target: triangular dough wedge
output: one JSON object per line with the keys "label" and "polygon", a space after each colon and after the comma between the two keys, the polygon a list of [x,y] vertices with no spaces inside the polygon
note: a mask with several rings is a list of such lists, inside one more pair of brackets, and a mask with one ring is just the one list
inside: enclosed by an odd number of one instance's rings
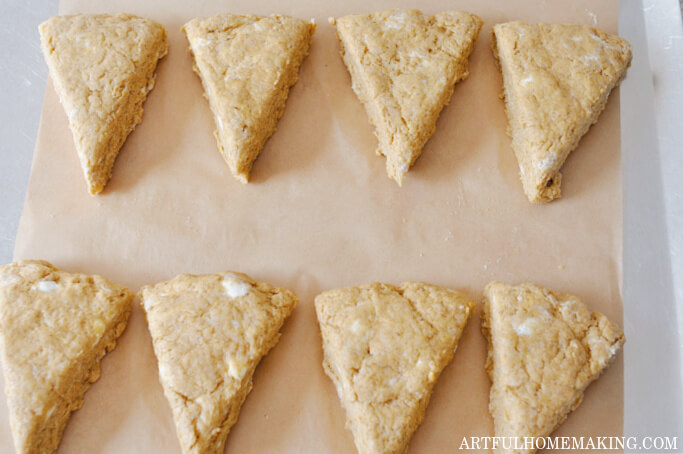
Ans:
{"label": "triangular dough wedge", "polygon": [[581,138],[598,119],[605,106],[611,91],[622,79],[631,60],[631,45],[624,39],[587,26],[551,24],[528,24],[520,22],[511,22],[493,26],[492,48],[503,77],[505,105],[509,124],[508,133],[512,139],[512,147],[518,161],[524,192],[532,203],[547,202],[560,197],[561,175],[559,171],[570,152],[576,148]]}
{"label": "triangular dough wedge", "polygon": [[581,402],[585,388],[606,369],[625,341],[620,328],[600,313],[592,312],[575,296],[555,292],[533,284],[510,285],[493,281],[485,289],[482,308],[482,332],[488,340],[489,350],[486,367],[492,382],[489,407],[494,420],[495,436],[500,437],[519,437],[517,444],[508,450],[501,447],[494,452],[498,454],[530,454],[537,451],[524,445],[523,437],[545,437],[551,434]]}
{"label": "triangular dough wedge", "polygon": [[224,272],[225,273],[198,276],[185,274],[165,282],[143,288],[140,293],[159,366],[159,378],[171,407],[182,451],[186,454],[222,454],[229,430],[236,422],[242,405],[252,387],[252,376],[261,359],[279,340],[281,327],[299,301],[293,292],[255,281],[242,273]]}
{"label": "triangular dough wedge", "polygon": [[44,261],[24,261],[0,267],[0,352],[5,380],[5,391],[8,402],[11,428],[17,454],[39,453],[47,454],[56,452],[71,412],[82,407],[86,390],[100,377],[100,361],[106,353],[114,349],[117,340],[127,325],[133,294],[126,289],[98,276],[65,273]]}
{"label": "triangular dough wedge", "polygon": [[56,91],[68,117],[81,165],[91,194],[96,194],[102,191],[110,178],[115,159],[128,135],[142,119],[144,101],[154,85],[156,62],[168,52],[166,30],[160,25],[150,20],[126,14],[103,15],[77,15],[53,17],[40,25],[41,45]]}
{"label": "triangular dough wedge", "polygon": [[353,89],[364,106],[379,142],[377,153],[386,156],[387,174],[400,185],[409,169],[420,155],[425,144],[434,132],[439,114],[451,97],[455,83],[468,77],[468,58],[477,40],[482,23],[480,18],[469,13],[450,11],[430,16],[416,10],[389,10],[363,15],[352,15],[329,20],[336,25],[343,59],[351,76]]}
{"label": "triangular dough wedge", "polygon": [[358,451],[363,454],[401,454],[405,452],[413,434],[422,421],[434,386],[441,372],[452,359],[459,339],[475,304],[465,294],[428,284],[407,282],[397,286],[377,283],[326,291],[316,297],[315,304],[323,342],[325,372],[333,380],[346,415],[347,425],[352,431]]}
{"label": "triangular dough wedge", "polygon": [[247,183],[253,163],[276,128],[277,123],[283,114],[290,88],[296,83],[300,65],[308,53],[311,38],[316,28],[314,23],[291,17],[279,15],[265,16],[222,14],[205,18],[195,18],[183,26],[182,31],[186,34],[195,63],[194,70],[200,77],[218,128],[215,133],[219,148],[233,175],[240,182]]}

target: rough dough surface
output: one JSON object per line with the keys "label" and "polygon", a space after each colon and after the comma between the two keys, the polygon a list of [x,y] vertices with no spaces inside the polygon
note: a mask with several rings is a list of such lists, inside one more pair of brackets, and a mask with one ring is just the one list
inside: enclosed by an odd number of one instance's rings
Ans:
{"label": "rough dough surface", "polygon": [[154,85],[156,62],[168,52],[166,30],[160,25],[150,20],[126,14],[103,15],[77,15],[53,17],[40,25],[41,45],[56,91],[67,115],[82,168],[91,194],[96,194],[102,191],[110,178],[115,159],[128,135],[142,119],[144,101]]}
{"label": "rough dough surface", "polygon": [[159,378],[171,407],[182,451],[186,454],[222,454],[229,430],[236,422],[242,405],[252,386],[252,375],[262,357],[279,341],[279,330],[299,300],[294,293],[252,279],[241,273],[226,272],[199,276],[186,274],[180,275],[169,281],[145,287],[140,292],[148,323],[159,368]]}
{"label": "rough dough surface", "polygon": [[[510,285],[493,281],[485,288],[482,305],[482,332],[488,340],[489,350],[486,367],[492,382],[489,408],[494,420],[495,435],[499,437],[544,437],[551,434],[581,402],[585,388],[606,369],[624,343],[624,337],[620,328],[600,313],[592,312],[575,296],[555,292],[533,284]],[[506,450],[501,447],[496,454],[532,454],[535,450]]]}
{"label": "rough dough surface", "polygon": [[215,133],[219,148],[233,175],[240,182],[247,183],[253,163],[276,128],[276,124],[283,114],[290,87],[296,83],[300,65],[308,53],[310,42],[315,29],[314,23],[291,17],[279,15],[260,17],[252,15],[239,15],[223,14],[205,18],[196,18],[182,26],[195,61],[194,70],[200,77],[218,128]]}
{"label": "rough dough surface", "polygon": [[429,284],[407,282],[397,286],[377,283],[326,291],[315,298],[315,306],[323,340],[324,359],[323,367],[336,386],[339,397],[346,412],[347,425],[352,431],[358,451],[363,454],[401,454],[406,451],[411,437],[423,419],[434,386],[441,372],[452,359],[460,337],[475,303],[462,293]]}
{"label": "rough dough surface", "polygon": [[99,276],[66,273],[43,261],[28,260],[0,267],[0,353],[6,385],[5,391],[9,408],[11,429],[17,454],[47,454],[56,452],[71,412],[82,407],[85,391],[100,377],[100,361],[106,353],[114,349],[117,340],[127,325],[133,294],[126,289]]}
{"label": "rough dough surface", "polygon": [[493,30],[492,48],[503,77],[505,105],[509,124],[508,133],[512,139],[512,147],[518,161],[524,192],[532,203],[547,202],[560,197],[561,175],[559,171],[570,152],[576,148],[581,138],[598,119],[606,104],[611,91],[623,78],[632,56],[631,46],[626,40],[584,25],[532,24],[512,22],[494,25]]}
{"label": "rough dough surface", "polygon": [[351,76],[353,89],[364,106],[379,142],[377,153],[386,156],[387,174],[400,185],[409,169],[420,155],[425,144],[434,132],[439,114],[451,97],[455,83],[468,77],[468,58],[477,40],[482,23],[480,18],[469,13],[450,11],[430,16],[416,10],[388,10],[369,14],[344,16],[330,21],[336,25],[343,59]]}

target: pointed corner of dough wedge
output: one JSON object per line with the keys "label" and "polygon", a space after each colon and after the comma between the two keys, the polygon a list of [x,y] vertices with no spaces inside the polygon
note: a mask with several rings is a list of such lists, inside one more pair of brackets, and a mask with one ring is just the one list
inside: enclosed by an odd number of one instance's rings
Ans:
{"label": "pointed corner of dough wedge", "polygon": [[275,131],[278,120],[282,117],[290,89],[297,82],[299,69],[304,59],[308,55],[311,39],[316,27],[314,22],[282,15],[265,16],[221,14],[214,16],[194,19],[185,24],[182,29],[189,43],[189,48],[194,57],[194,70],[199,75],[217,127],[215,134],[219,149],[235,178],[242,183],[248,182],[252,166],[268,139]]}
{"label": "pointed corner of dough wedge", "polygon": [[82,407],[85,392],[100,377],[100,361],[107,353],[115,348],[117,340],[125,329],[130,313],[133,294],[126,289],[101,277],[63,272],[44,261],[27,260],[0,267],[0,353],[8,403],[11,430],[17,453],[56,453],[71,412]]}
{"label": "pointed corner of dough wedge", "polygon": [[347,426],[351,429],[358,451],[365,454],[404,453],[413,434],[422,421],[434,386],[440,374],[452,359],[459,340],[475,304],[465,294],[429,284],[406,282],[399,286],[377,283],[326,291],[315,298],[315,306],[322,337],[324,355],[323,368],[336,387],[338,396],[346,413]]}
{"label": "pointed corner of dough wedge", "polygon": [[388,10],[360,15],[351,15],[329,20],[336,26],[343,60],[350,74],[353,89],[364,106],[379,143],[377,153],[386,157],[386,169],[388,176],[401,186],[407,172],[422,152],[424,145],[436,130],[436,123],[442,109],[450,100],[455,84],[468,76],[468,58],[476,43],[483,21],[475,15],[456,11],[447,11],[431,16],[416,10]]}
{"label": "pointed corner of dough wedge", "polygon": [[298,298],[293,292],[255,281],[242,273],[225,272],[200,276],[185,274],[168,281],[141,288],[140,297],[146,314],[159,369],[159,378],[172,411],[180,444],[184,454],[222,453],[231,427],[236,423],[243,403],[252,387],[252,376],[260,361],[278,342],[281,328],[298,302]]}
{"label": "pointed corner of dough wedge", "polygon": [[610,93],[623,79],[632,57],[631,45],[624,39],[584,25],[547,24],[527,24],[520,21],[494,25],[492,32],[492,48],[503,77],[503,91],[512,147],[518,162],[523,189],[530,203],[545,203],[561,197],[561,169],[569,153],[577,147],[580,140],[597,120],[605,107]]}
{"label": "pointed corner of dough wedge", "polygon": [[[522,439],[549,436],[581,402],[585,390],[610,364],[625,341],[622,330],[603,314],[591,311],[575,296],[559,293],[534,284],[509,285],[501,282],[492,282],[485,288],[482,304],[482,331],[488,341],[487,371],[492,381],[489,406],[494,422],[495,436]],[[532,454],[536,449],[507,449],[500,447],[495,454]]]}
{"label": "pointed corner of dough wedge", "polygon": [[90,194],[94,195],[100,193],[109,181],[116,158],[128,135],[142,120],[143,104],[155,83],[155,70],[159,59],[166,55],[168,47],[166,30],[163,26],[150,20],[127,14],[107,15],[108,14],[54,16],[40,25],[41,47],[48,66],[54,87],[67,115],[75,145]]}

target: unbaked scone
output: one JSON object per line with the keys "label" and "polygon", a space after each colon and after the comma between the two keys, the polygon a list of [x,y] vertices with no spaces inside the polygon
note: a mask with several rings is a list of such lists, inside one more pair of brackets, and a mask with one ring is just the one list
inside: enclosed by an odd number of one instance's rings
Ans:
{"label": "unbaked scone", "polygon": [[455,83],[468,77],[468,58],[477,40],[482,23],[479,17],[465,12],[449,11],[430,16],[416,10],[388,10],[364,15],[351,15],[329,20],[336,27],[343,60],[351,76],[353,89],[364,106],[379,142],[377,153],[386,156],[386,174],[400,185],[409,169],[420,155],[425,144],[434,132],[439,114],[451,97]]}
{"label": "unbaked scone", "polygon": [[128,135],[142,120],[144,102],[155,83],[155,70],[158,60],[166,54],[168,49],[166,30],[159,24],[150,20],[126,14],[110,15],[86,15],[55,16],[40,25],[41,46],[56,91],[67,115],[82,168],[91,195],[102,191],[110,178],[115,160]]}
{"label": "unbaked scone", "polygon": [[326,291],[315,298],[315,306],[322,336],[324,356],[323,367],[336,386],[338,395],[346,412],[346,425],[351,429],[359,454],[401,454],[406,451],[411,437],[423,419],[434,386],[441,372],[452,359],[460,337],[475,303],[462,293],[429,284],[406,282],[399,286],[377,283]]}
{"label": "unbaked scone", "polygon": [[584,25],[528,24],[519,21],[494,25],[492,32],[492,48],[503,77],[503,92],[513,150],[518,161],[523,189],[529,200],[534,203],[548,202],[560,197],[561,175],[559,171],[570,152],[576,148],[581,138],[598,119],[606,104],[611,91],[623,78],[632,56],[631,46],[626,40]]}
{"label": "unbaked scone", "polygon": [[186,454],[222,454],[229,429],[236,423],[242,405],[252,386],[252,375],[262,357],[279,341],[281,326],[299,301],[293,292],[255,281],[241,273],[225,272],[198,276],[186,274],[180,275],[169,281],[141,288],[140,293],[159,366],[159,378],[171,407],[182,451]]}
{"label": "unbaked scone", "polygon": [[189,49],[194,57],[194,70],[200,77],[218,129],[215,133],[219,148],[233,175],[240,182],[247,183],[253,163],[276,128],[278,120],[282,117],[290,88],[296,83],[300,65],[308,53],[311,39],[316,27],[314,22],[281,15],[266,16],[223,14],[205,18],[196,18],[185,24],[182,29],[189,42]]}
{"label": "unbaked scone", "polygon": [[[482,305],[482,331],[488,341],[489,349],[486,368],[492,383],[489,408],[494,420],[495,437],[545,437],[551,434],[581,402],[585,388],[606,369],[624,343],[623,331],[601,313],[591,311],[575,296],[555,292],[533,284],[510,285],[493,281],[485,288]],[[495,454],[532,454],[536,449],[504,449],[501,445]]]}
{"label": "unbaked scone", "polygon": [[113,350],[128,321],[133,294],[126,289],[101,277],[63,272],[44,261],[27,260],[0,267],[0,350],[12,433],[17,454],[47,454],[56,452],[71,412],[82,407],[86,390],[100,377],[100,361],[106,353]]}

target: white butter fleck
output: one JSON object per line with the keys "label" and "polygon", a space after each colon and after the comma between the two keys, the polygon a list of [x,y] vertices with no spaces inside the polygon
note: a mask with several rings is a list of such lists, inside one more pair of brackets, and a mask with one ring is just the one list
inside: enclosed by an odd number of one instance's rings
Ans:
{"label": "white butter fleck", "polygon": [[585,65],[588,65],[589,63],[597,65],[600,65],[600,60],[597,55],[593,54],[589,54],[582,57],[581,60]]}
{"label": "white butter fleck", "polygon": [[197,47],[205,47],[211,44],[212,42],[212,40],[205,38],[196,38],[198,39],[194,40],[194,46]]}
{"label": "white butter fleck", "polygon": [[37,286],[38,290],[42,291],[43,292],[50,292],[56,289],[57,289],[58,285],[56,282],[49,280],[46,280],[38,282]]}
{"label": "white butter fleck", "polygon": [[389,17],[385,22],[383,28],[388,29],[400,30],[405,24],[406,15],[404,11]]}
{"label": "white butter fleck", "polygon": [[212,396],[204,394],[206,395],[201,395],[195,398],[195,402],[199,407],[200,408],[211,408],[210,405],[213,405],[213,402],[209,402],[211,401],[211,397]]}
{"label": "white butter fleck", "polygon": [[526,86],[533,82],[533,76],[529,76],[521,80],[520,83],[521,84],[525,86]]}
{"label": "white butter fleck", "polygon": [[160,377],[168,377],[170,373],[170,369],[169,368],[165,363],[159,362],[158,366],[159,370],[159,373]]}
{"label": "white butter fleck", "polygon": [[514,325],[514,329],[518,336],[531,335],[534,331],[538,323],[535,318],[532,317],[527,319],[523,322],[519,324]]}
{"label": "white butter fleck", "polygon": [[547,301],[553,306],[557,306],[559,304],[557,300],[553,294],[548,292],[545,296]]}
{"label": "white butter fleck", "polygon": [[609,347],[610,354],[610,358],[614,356],[617,352],[621,346],[617,343],[613,344]]}
{"label": "white butter fleck", "polygon": [[215,116],[215,121],[219,128],[222,134],[224,131],[224,120],[220,117],[219,116]]}
{"label": "white butter fleck", "polygon": [[0,274],[0,285],[11,285],[20,281],[20,279],[17,275],[8,273],[6,274]]}
{"label": "white butter fleck", "polygon": [[358,318],[357,320],[355,320],[351,327],[351,331],[355,334],[359,334],[363,331],[363,327],[361,322]]}
{"label": "white butter fleck", "polygon": [[542,171],[546,171],[552,168],[555,164],[557,159],[555,154],[551,152],[548,156],[541,160],[537,162],[537,168]]}
{"label": "white butter fleck", "polygon": [[102,320],[98,318],[92,322],[92,330],[98,338],[103,335],[103,334],[105,330],[106,326],[103,320]]}
{"label": "white butter fleck", "polygon": [[222,284],[227,294],[232,298],[238,298],[247,295],[251,290],[251,286],[249,283],[237,278],[231,277],[227,277],[223,279]]}
{"label": "white butter fleck", "polygon": [[429,366],[429,372],[428,377],[429,381],[435,381],[437,377],[437,374],[435,369],[435,365],[433,361],[430,361]]}
{"label": "white butter fleck", "polygon": [[247,369],[241,362],[233,358],[228,358],[228,372],[230,376],[238,380],[242,379],[246,373]]}
{"label": "white butter fleck", "polygon": [[563,300],[565,301],[561,301],[558,303],[561,309],[568,310],[572,310],[574,306],[574,301],[570,300]]}
{"label": "white butter fleck", "polygon": [[391,387],[393,386],[400,380],[401,376],[402,375],[396,375],[387,382],[387,385]]}
{"label": "white butter fleck", "polygon": [[148,84],[142,87],[141,87],[140,91],[142,94],[146,94],[150,92],[152,90],[153,86],[153,81],[150,81]]}
{"label": "white butter fleck", "polygon": [[69,123],[72,124],[76,122],[77,112],[75,109],[69,109],[67,112],[67,116],[69,120]]}

